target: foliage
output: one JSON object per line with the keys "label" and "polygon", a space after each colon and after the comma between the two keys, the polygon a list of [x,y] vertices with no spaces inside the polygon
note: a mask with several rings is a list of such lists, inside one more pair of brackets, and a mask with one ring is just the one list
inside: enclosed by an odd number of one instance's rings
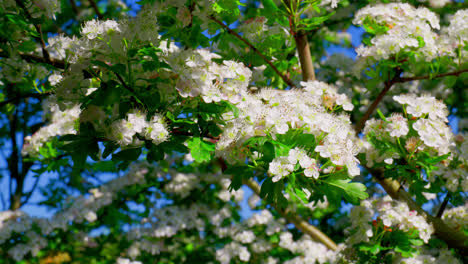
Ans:
{"label": "foliage", "polygon": [[[468,190],[468,142],[465,137],[467,104],[465,88],[468,76],[468,12],[464,1],[401,1],[295,0],[235,1],[227,0],[181,1],[143,0],[131,7],[122,1],[8,0],[0,3],[0,142],[6,166],[0,175],[3,212],[0,212],[0,263],[405,263],[461,263],[466,261],[468,226],[466,195]],[[50,211],[53,217],[31,217],[25,207],[33,200]],[[355,47],[357,59],[346,57]],[[329,55],[338,48],[345,52]],[[246,214],[245,199],[251,208]],[[448,126],[456,120],[458,128]],[[359,29],[362,34],[347,32]]]}

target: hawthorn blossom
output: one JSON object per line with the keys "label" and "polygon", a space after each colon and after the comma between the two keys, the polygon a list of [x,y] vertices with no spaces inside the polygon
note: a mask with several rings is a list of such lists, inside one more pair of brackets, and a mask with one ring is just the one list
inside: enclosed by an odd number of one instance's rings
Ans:
{"label": "hawthorn blossom", "polygon": [[290,163],[288,157],[278,157],[273,160],[269,165],[269,172],[273,177],[271,181],[276,182],[289,175],[294,169],[294,165]]}

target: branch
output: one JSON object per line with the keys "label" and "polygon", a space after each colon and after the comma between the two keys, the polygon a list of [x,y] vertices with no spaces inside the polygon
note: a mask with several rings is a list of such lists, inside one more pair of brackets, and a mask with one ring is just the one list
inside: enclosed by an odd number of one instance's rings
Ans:
{"label": "branch", "polygon": [[80,14],[79,13],[79,10],[76,4],[75,0],[70,0],[70,3],[73,10],[75,14],[76,15]]}
{"label": "branch", "polygon": [[99,19],[103,19],[103,15],[100,11],[95,1],[93,0],[89,0],[90,4],[94,10]]}
{"label": "branch", "polygon": [[34,26],[36,30],[39,35],[38,39],[41,45],[43,56],[46,61],[50,61],[50,56],[47,50],[46,49],[41,28],[41,25],[39,24],[34,23],[34,20],[22,1],[23,0],[15,0],[17,5],[23,10],[27,18]]}
{"label": "branch", "polygon": [[12,152],[7,160],[10,173],[10,180],[15,179],[16,184],[16,188],[14,194],[10,191],[10,209],[13,210],[19,209],[21,206],[21,198],[24,181],[19,172],[20,160],[20,155],[17,143],[16,137],[18,118],[18,109],[15,109],[13,115],[9,117],[9,134],[11,142],[12,148]]}
{"label": "branch", "polygon": [[[317,241],[323,244],[331,250],[336,251],[337,247],[336,243],[325,234],[319,230],[319,229],[305,221],[297,215],[293,214],[291,215],[288,211],[284,211],[275,204],[273,203],[270,205],[284,218],[295,225],[297,228]],[[243,184],[247,185],[254,193],[260,197],[261,189],[259,185],[251,179],[243,180]],[[225,162],[222,158],[218,158],[219,164],[223,173],[227,168],[227,166]]]}
{"label": "branch", "polygon": [[363,129],[366,122],[369,118],[370,116],[375,110],[380,102],[386,94],[391,88],[391,87],[401,79],[399,76],[401,74],[401,70],[397,70],[394,76],[391,80],[385,82],[384,84],[384,88],[379,94],[360,120],[355,128],[355,132],[357,136],[362,130]]}
{"label": "branch", "polygon": [[467,256],[468,254],[468,246],[464,245],[468,238],[461,232],[453,229],[446,225],[444,221],[439,218],[433,216],[424,211],[420,206],[416,204],[410,196],[400,185],[397,181],[387,178],[383,178],[383,174],[382,171],[368,170],[372,173],[373,177],[377,179],[379,183],[385,190],[393,199],[403,201],[408,205],[410,209],[416,211],[420,214],[426,217],[427,221],[432,224],[435,230],[435,235],[442,240],[446,242],[449,247],[459,249],[462,255]]}
{"label": "branch", "polygon": [[39,181],[40,177],[42,174],[38,174],[40,175],[37,175],[36,179],[30,191],[22,195],[26,195],[24,200],[23,200],[22,204],[26,204],[28,202],[37,186]]}
{"label": "branch", "polygon": [[[325,234],[319,230],[319,229],[305,221],[296,214],[289,214],[289,212],[281,209],[275,204],[271,204],[277,212],[279,212],[283,218],[287,219],[288,221],[292,223],[300,230],[304,233],[308,235],[315,240],[323,244],[331,250],[336,251],[337,247],[336,243]],[[249,179],[242,182],[249,187],[256,195],[260,196],[260,186],[253,180]]]}
{"label": "branch", "polygon": [[121,75],[116,72],[113,72],[124,87],[126,89],[131,92],[135,97],[136,95],[136,93],[134,89],[128,86],[124,80]]}
{"label": "branch", "polygon": [[226,30],[232,35],[243,42],[244,43],[257,54],[275,71],[275,73],[283,79],[283,81],[291,87],[294,87],[294,85],[290,79],[280,72],[276,66],[274,66],[272,62],[264,55],[254,46],[247,40],[231,29],[226,25],[224,23],[217,19],[213,16],[209,16],[209,18],[218,24]]}
{"label": "branch", "polygon": [[443,214],[444,210],[445,210],[449,200],[450,200],[450,195],[449,193],[445,196],[444,200],[441,205],[436,215],[436,218],[441,218]]}
{"label": "branch", "polygon": [[462,70],[451,72],[440,74],[434,76],[428,75],[423,76],[407,77],[402,77],[395,83],[402,83],[417,80],[429,79],[433,79],[450,76],[458,76],[462,74],[463,73],[468,72],[468,69],[464,69]]}
{"label": "branch", "polygon": [[[65,61],[56,59],[50,58],[48,60],[41,56],[36,55],[34,54],[30,54],[18,52],[18,55],[23,59],[28,62],[32,63],[36,63],[36,62],[48,64],[57,68],[64,69],[65,69]],[[8,58],[11,57],[8,53],[0,49],[0,57]]]}
{"label": "branch", "polygon": [[7,207],[5,199],[2,192],[1,194],[0,192],[0,197],[2,205],[2,211],[8,210],[7,209]]}
{"label": "branch", "polygon": [[401,70],[397,70],[395,76],[389,81],[385,82],[385,86],[383,90],[379,94],[376,99],[371,105],[358,123],[355,130],[356,134],[359,134],[363,128],[366,122],[377,107],[377,106],[386,94],[395,83],[403,83],[413,81],[415,80],[432,79],[440,78],[450,76],[458,76],[463,73],[468,72],[468,69],[465,69],[457,71],[440,74],[433,76],[427,75],[423,76],[407,77],[399,77]]}
{"label": "branch", "polygon": [[39,98],[52,94],[52,92],[45,92],[43,93],[28,93],[16,96],[16,97],[2,101],[0,103],[0,107],[2,107],[7,104],[15,102],[18,100],[26,98]]}
{"label": "branch", "polygon": [[295,22],[296,17],[292,18],[296,15],[297,8],[296,10],[294,6],[298,7],[298,2],[295,2],[295,0],[286,0],[283,2],[285,5],[287,10],[289,10],[289,17],[290,31],[293,36],[295,40],[301,66],[302,76],[303,81],[311,81],[316,80],[315,72],[313,67],[312,58],[306,32],[300,31],[295,30],[296,27]]}
{"label": "branch", "polygon": [[308,45],[307,35],[303,33],[299,33],[294,35],[295,40],[298,53],[300,61],[301,68],[303,80],[306,81],[312,81],[316,79],[316,78],[312,61],[309,44]]}
{"label": "branch", "polygon": [[[411,197],[397,181],[389,178],[384,178],[382,170],[371,169],[366,167],[366,168],[385,190],[393,199],[402,201],[406,203],[410,209],[418,212],[418,214],[425,216],[428,222],[432,224],[435,230],[435,235],[445,242],[450,247],[459,249],[462,255],[468,255],[468,247],[464,243],[468,240],[462,232],[453,229],[446,225],[440,218],[432,216],[425,211],[417,204],[414,201]],[[364,125],[379,103],[385,95],[395,83],[400,83],[413,80],[429,79],[429,76],[402,78],[398,76],[402,73],[398,69],[393,78],[385,83],[385,87],[384,88],[359,122],[355,129],[355,133],[359,134]],[[460,71],[436,75],[433,78],[443,77],[452,75],[457,76],[462,73],[468,71],[468,69]],[[444,207],[442,203],[441,208]]]}

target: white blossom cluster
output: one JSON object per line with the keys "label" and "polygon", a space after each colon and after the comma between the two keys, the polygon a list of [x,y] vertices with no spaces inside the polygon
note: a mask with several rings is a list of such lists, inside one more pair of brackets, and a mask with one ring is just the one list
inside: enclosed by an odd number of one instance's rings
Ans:
{"label": "white blossom cluster", "polygon": [[408,264],[416,264],[437,263],[458,264],[462,263],[455,257],[449,249],[445,248],[440,248],[436,250],[430,250],[432,251],[426,250],[422,251],[422,253],[415,257],[405,258],[401,257],[395,260],[395,263]]}
{"label": "white blossom cluster", "polygon": [[[26,7],[28,13],[34,18],[38,18],[43,15],[49,18],[55,19],[55,15],[61,12],[61,1],[57,0],[32,0],[28,1],[22,1],[24,6]],[[17,5],[15,0],[4,0],[0,2],[0,9],[5,10],[17,11]]]}
{"label": "white blossom cluster", "polygon": [[303,170],[304,168],[304,175],[307,177],[312,177],[318,179],[320,172],[316,160],[309,157],[304,149],[296,148],[290,150],[288,156],[280,157],[275,158],[269,165],[269,172],[273,177],[272,181],[276,182],[293,172],[295,167],[298,162]]}
{"label": "white blossom cluster", "polygon": [[454,146],[453,138],[453,134],[447,124],[448,120],[447,118],[448,112],[444,103],[439,101],[433,97],[427,95],[420,97],[411,94],[407,95],[394,96],[394,100],[406,107],[406,112],[414,117],[419,118],[412,126],[418,133],[424,145],[418,147],[419,151],[428,147],[436,150],[439,155],[447,154],[450,150],[450,147]]}
{"label": "white blossom cluster", "polygon": [[238,103],[246,92],[252,73],[249,69],[242,64],[234,61],[224,61],[221,65],[211,61],[222,57],[205,49],[198,49],[196,50],[185,50],[177,52],[168,58],[169,63],[174,71],[180,76],[176,84],[176,89],[182,97],[192,97],[201,96],[206,103],[224,101],[228,101],[232,103]]}
{"label": "white blossom cluster", "polygon": [[[20,211],[10,211],[0,212],[0,244],[4,243],[10,238],[13,233],[23,234],[31,240],[26,244],[19,243],[10,249],[8,253],[11,257],[17,261],[22,260],[26,254],[30,252],[35,256],[41,248],[47,246],[47,241],[41,236],[50,234],[56,229],[67,230],[71,222],[80,223],[85,221],[92,222],[96,221],[98,217],[96,213],[99,209],[110,204],[118,192],[127,186],[137,184],[145,183],[145,176],[149,172],[147,163],[133,164],[129,172],[124,176],[110,181],[98,188],[89,190],[91,195],[87,196],[70,197],[67,201],[68,207],[59,211],[52,218],[39,218],[31,217]],[[37,225],[41,231],[41,235],[32,230],[33,225]],[[154,171],[152,177],[162,177],[161,173]]]}
{"label": "white blossom cluster", "polygon": [[[249,137],[258,136],[284,134],[291,129],[303,128],[304,133],[309,133],[321,138],[322,140],[315,150],[321,157],[329,159],[335,166],[346,166],[350,175],[359,175],[358,161],[355,156],[358,151],[355,143],[356,139],[348,116],[344,114],[336,114],[332,112],[341,108],[348,111],[352,110],[353,106],[345,95],[337,93],[335,88],[325,83],[317,81],[302,82],[303,89],[299,90],[283,91],[271,89],[263,89],[257,94],[250,94],[244,97],[240,103],[236,105],[240,111],[239,115],[236,119],[232,114],[224,116],[227,121],[220,139],[217,143],[217,155],[222,157],[231,162],[243,161],[247,152],[243,149],[242,145]],[[289,160],[276,160],[272,166],[275,175],[286,175],[287,171],[292,171]],[[307,173],[317,178],[313,165]],[[287,166],[282,169],[280,164]]]}
{"label": "white blossom cluster", "polygon": [[135,136],[138,134],[153,142],[156,145],[161,143],[167,140],[169,136],[169,132],[167,129],[166,124],[162,117],[157,114],[153,115],[148,122],[147,114],[141,111],[135,109],[127,113],[127,119],[121,119],[114,122],[111,127],[111,133],[110,137],[123,146],[130,145],[137,145],[141,143],[139,139]]}
{"label": "white blossom cluster", "polygon": [[241,261],[248,262],[250,258],[250,253],[247,248],[238,243],[234,242],[231,242],[225,246],[221,249],[216,251],[216,259],[222,264],[227,264],[231,263],[231,259],[236,256],[238,256]]}
{"label": "white blossom cluster", "polygon": [[276,23],[272,26],[267,25],[268,19],[262,16],[261,16],[259,17],[252,18],[243,22],[237,29],[238,31],[242,32],[244,38],[245,38],[253,43],[262,42],[273,35],[279,35],[276,37],[286,40],[286,45],[289,45],[288,41],[290,37],[289,29],[286,28]]}
{"label": "white blossom cluster", "polygon": [[351,226],[345,231],[349,235],[346,243],[348,246],[362,242],[369,242],[375,235],[371,221],[377,215],[379,220],[387,227],[397,228],[406,232],[411,232],[411,230],[418,230],[418,232],[420,239],[427,243],[434,231],[433,226],[427,222],[424,216],[420,215],[415,211],[410,210],[406,203],[393,200],[388,196],[380,199],[362,201],[360,206],[353,207],[350,214]]}
{"label": "white blossom cluster", "polygon": [[407,204],[403,202],[397,202],[393,201],[387,196],[385,200],[384,198],[377,206],[379,217],[382,221],[385,226],[398,226],[399,229],[408,232],[413,229],[418,230],[420,239],[427,243],[434,231],[432,224],[428,224],[424,216],[420,215],[415,211],[409,209]]}
{"label": "white blossom cluster", "polygon": [[[264,239],[277,233],[280,240],[277,246],[285,249],[297,256],[283,263],[334,263],[336,256],[336,252],[327,249],[323,244],[313,241],[309,236],[305,235],[301,236],[298,240],[294,240],[292,234],[287,231],[282,231],[284,228],[284,223],[280,223],[274,219],[270,212],[263,209],[260,213],[252,215],[246,222],[249,228],[264,226],[266,229],[255,237],[250,230],[242,230],[221,228],[225,234],[230,234],[234,241],[224,247],[216,252],[217,260],[223,263],[230,263],[231,259],[237,256],[241,261],[248,261],[251,254],[267,253],[272,249],[272,244]],[[279,260],[268,256],[267,254],[265,263],[280,263]],[[267,235],[264,238],[260,234]]]}
{"label": "white blossom cluster", "polygon": [[450,17],[450,23],[448,27],[442,28],[441,32],[442,36],[440,36],[439,41],[440,51],[441,55],[448,55],[454,58],[457,63],[459,63],[468,60],[468,51],[464,49],[464,48],[468,42],[468,26],[466,22],[468,18],[468,9],[457,11],[454,15]]}
{"label": "white blossom cluster", "polygon": [[444,211],[442,218],[446,224],[456,230],[468,230],[468,203],[464,203],[466,204],[448,209]]}
{"label": "white blossom cluster", "polygon": [[418,1],[423,3],[428,2],[429,5],[434,8],[439,8],[443,7],[449,3],[453,2],[451,1],[453,0],[418,0]]}
{"label": "white blossom cluster", "polygon": [[329,5],[333,8],[337,8],[338,4],[341,0],[323,0],[325,1],[321,1],[320,4],[321,6],[325,6]]}
{"label": "white blossom cluster", "polygon": [[[468,58],[468,53],[464,48],[467,42],[467,31],[466,20],[468,16],[468,10],[460,10],[450,17],[450,25],[440,29],[439,20],[437,15],[424,7],[415,8],[408,4],[404,3],[391,3],[389,4],[379,4],[365,7],[358,12],[354,22],[355,24],[362,25],[366,23],[366,19],[370,19],[378,25],[387,28],[385,33],[378,34],[371,40],[372,46],[360,46],[357,50],[358,55],[362,58],[361,64],[365,64],[364,59],[372,57],[376,61],[393,57],[398,58],[399,54],[403,52],[414,51],[418,52],[418,56],[425,61],[429,61],[440,56],[448,56],[459,64]],[[439,0],[428,3],[433,7],[441,7],[452,1],[445,0],[438,1]],[[434,30],[440,30],[438,33]]]}
{"label": "white blossom cluster", "polygon": [[[406,117],[400,114],[395,113],[385,120],[370,119],[366,123],[363,134],[375,136],[377,140],[404,143],[404,147],[408,153],[414,153],[418,151],[428,151],[439,156],[444,155],[450,152],[455,144],[452,131],[447,124],[447,120],[448,111],[444,103],[437,100],[433,97],[428,95],[420,96],[419,97],[413,94],[393,96],[395,101],[403,105]],[[376,163],[384,162],[392,165],[395,158],[400,158],[399,154],[389,149],[385,150],[377,149],[367,142],[363,142],[366,149],[366,160],[371,167]],[[411,130],[416,131],[419,137],[408,136]]]}
{"label": "white blossom cluster", "polygon": [[[391,56],[397,54],[401,51],[409,51],[416,50],[422,53],[425,60],[430,61],[438,54],[438,50],[436,41],[437,35],[432,29],[440,29],[439,20],[436,14],[424,7],[415,8],[408,4],[404,3],[392,3],[388,4],[379,4],[372,6],[368,6],[358,11],[352,23],[363,25],[366,19],[371,19],[380,26],[384,26],[389,29],[386,33],[377,35],[371,40],[372,46],[366,47],[362,46],[357,49],[357,52],[360,57],[372,57],[376,60],[387,59]],[[424,45],[420,45],[420,40],[424,41]]]}
{"label": "white blossom cluster", "polygon": [[119,257],[116,261],[116,264],[142,264],[142,262],[138,261],[133,261],[129,259],[125,258],[123,258]]}
{"label": "white blossom cluster", "polygon": [[311,239],[306,235],[302,236],[299,240],[295,241],[293,239],[293,235],[289,232],[283,232],[280,236],[279,246],[287,249],[292,252],[300,255],[290,260],[283,262],[288,264],[311,263],[334,263],[336,259],[336,252],[333,251],[326,248],[326,246],[320,243],[316,242]]}
{"label": "white blossom cluster", "polygon": [[[441,162],[437,164],[438,170],[434,172],[434,175],[438,175],[439,178],[444,179],[445,186],[448,190],[452,192],[456,192],[460,189],[464,192],[468,192],[468,173],[467,175],[468,167],[468,144],[465,134],[459,134],[454,137],[458,146],[451,148],[451,160]],[[435,181],[435,177],[430,177],[428,180]]]}
{"label": "white blossom cluster", "polygon": [[63,111],[61,111],[58,105],[51,101],[45,103],[45,108],[49,110],[51,114],[50,124],[42,127],[35,133],[31,136],[27,136],[25,139],[25,144],[23,145],[22,154],[25,155],[37,155],[41,146],[51,138],[57,136],[69,134],[77,134],[77,122],[79,118],[81,112],[80,105],[74,105],[68,108]]}

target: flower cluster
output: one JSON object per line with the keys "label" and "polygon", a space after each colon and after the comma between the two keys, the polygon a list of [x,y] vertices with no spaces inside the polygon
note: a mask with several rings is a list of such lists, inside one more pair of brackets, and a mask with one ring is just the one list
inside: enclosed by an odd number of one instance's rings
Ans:
{"label": "flower cluster", "polygon": [[446,210],[445,211],[442,217],[445,223],[456,230],[468,230],[468,203],[464,203],[466,204],[460,206],[451,208]]}
{"label": "flower cluster", "polygon": [[382,221],[384,225],[388,227],[393,226],[398,226],[399,229],[408,232],[413,229],[418,230],[420,239],[427,243],[431,236],[434,232],[434,229],[431,224],[428,224],[424,216],[420,215],[415,211],[409,209],[407,204],[402,202],[397,202],[393,201],[389,198],[384,199],[377,204],[377,210],[379,214],[379,217]]}
{"label": "flower cluster", "polygon": [[[75,197],[68,197],[65,208],[59,211],[51,218],[39,218],[31,217],[20,211],[8,211],[0,213],[0,244],[4,244],[14,233],[18,234],[23,233],[30,239],[27,244],[19,243],[10,249],[8,253],[14,259],[18,261],[22,260],[26,254],[30,252],[35,256],[40,249],[47,246],[47,242],[42,235],[49,235],[56,229],[67,230],[71,223],[81,223],[85,221],[92,223],[99,219],[96,211],[112,203],[119,191],[130,185],[141,184],[145,182],[145,177],[149,172],[149,164],[143,162],[131,166],[130,170],[126,175],[110,181],[95,189],[89,191],[90,195],[82,195]],[[151,177],[162,177],[163,173],[156,171],[152,171]],[[38,226],[40,234],[33,231],[32,226]]]}
{"label": "flower cluster", "polygon": [[[451,148],[451,153],[452,159],[448,162],[442,162],[437,165],[439,169],[433,173],[439,176],[439,178],[444,179],[445,183],[445,187],[452,192],[456,192],[460,189],[465,192],[468,191],[468,178],[467,174],[468,164],[468,142],[465,134],[459,134],[455,136],[456,147]],[[432,177],[428,180],[435,181],[435,177]]]}
{"label": "flower cluster", "polygon": [[243,36],[250,41],[254,43],[259,42],[263,42],[269,37],[273,35],[280,35],[281,39],[289,40],[290,35],[289,30],[281,25],[277,24],[270,26],[267,24],[268,20],[264,17],[257,17],[245,21],[240,26],[239,24],[238,30],[243,33]]}
{"label": "flower cluster", "polygon": [[228,101],[232,103],[238,103],[246,92],[252,73],[249,69],[242,64],[234,61],[225,61],[220,65],[211,60],[221,58],[220,56],[203,49],[187,50],[174,53],[167,59],[172,68],[179,76],[176,86],[177,90],[182,97],[192,97],[201,96],[206,103],[223,101]]}
{"label": "flower cluster", "polygon": [[439,8],[443,7],[449,3],[453,2],[451,1],[453,0],[420,0],[418,1],[423,3],[428,2],[430,6],[435,8]]}
{"label": "flower cluster", "polygon": [[350,214],[351,226],[345,230],[349,236],[346,243],[349,246],[364,242],[374,241],[378,234],[375,233],[374,226],[371,221],[378,215],[378,221],[381,221],[388,232],[392,232],[392,229],[398,229],[408,233],[417,229],[420,239],[427,243],[434,231],[432,225],[427,222],[424,216],[420,215],[416,212],[409,209],[407,204],[405,203],[393,200],[389,196],[379,199],[362,201],[360,206],[353,207]]}
{"label": "flower cluster", "polygon": [[157,114],[154,115],[148,120],[147,114],[138,110],[133,110],[127,113],[127,119],[116,120],[112,125],[111,138],[118,142],[120,145],[124,146],[132,144],[136,145],[140,144],[140,140],[135,136],[138,134],[153,142],[156,145],[168,140],[169,134],[165,122],[161,116]]}
{"label": "flower cluster", "polygon": [[319,169],[315,159],[310,158],[304,150],[296,147],[296,148],[290,150],[288,156],[280,157],[275,158],[269,165],[269,172],[273,177],[272,181],[276,182],[293,172],[295,167],[298,162],[301,168],[305,170],[303,172],[306,177],[312,177],[316,179],[319,177]]}
{"label": "flower cluster", "polygon": [[400,114],[393,114],[385,120],[380,120],[372,119],[367,121],[364,130],[364,134],[379,141],[388,141],[401,146],[400,150],[404,148],[404,152],[387,149],[377,149],[366,141],[364,144],[367,150],[366,157],[369,166],[373,166],[375,162],[379,163],[383,161],[388,164],[393,164],[393,159],[401,157],[407,153],[413,154],[419,151],[430,151],[439,156],[449,153],[454,145],[453,135],[447,123],[447,118],[448,112],[445,104],[428,95],[421,96],[419,97],[413,94],[406,95],[394,96],[394,100],[403,105],[406,117]]}
{"label": "flower cluster", "polygon": [[[225,117],[228,121],[217,144],[217,155],[222,157],[231,162],[244,161],[246,152],[242,150],[242,144],[249,138],[256,136],[263,136],[270,135],[274,138],[277,134],[285,134],[291,129],[303,129],[305,133],[312,134],[322,139],[314,151],[324,158],[329,159],[335,166],[346,166],[350,175],[359,175],[358,161],[355,157],[358,151],[355,143],[356,139],[350,124],[349,115],[332,113],[340,109],[352,110],[353,106],[345,95],[337,93],[335,88],[325,83],[317,81],[302,82],[304,89],[287,91],[268,89],[263,89],[257,94],[251,94],[245,97],[237,106],[240,111],[239,115],[236,119],[232,114]],[[271,166],[275,175],[284,175],[293,170],[287,164],[296,163],[285,158],[278,160]],[[313,166],[305,168],[310,176],[318,177]],[[283,170],[280,164],[286,166]]]}
{"label": "flower cluster", "polygon": [[436,250],[425,250],[418,255],[414,257],[404,258],[403,257],[397,258],[396,263],[407,264],[414,264],[437,263],[443,263],[458,264],[462,264],[452,253],[449,249],[445,248],[440,248]]}
{"label": "flower cluster", "polygon": [[408,4],[404,3],[391,3],[389,4],[378,4],[374,6],[368,6],[358,11],[353,22],[359,25],[365,25],[370,19],[376,26],[385,27],[385,32],[376,32],[376,36],[371,40],[372,46],[366,47],[362,46],[357,49],[358,55],[362,57],[372,57],[376,60],[387,59],[391,56],[404,51],[408,51],[417,50],[423,54],[425,60],[430,61],[438,54],[438,50],[436,41],[437,36],[433,29],[439,29],[439,18],[428,9],[423,7],[415,8]]}
{"label": "flower cluster", "polygon": [[59,106],[51,101],[50,101],[45,104],[45,108],[49,110],[51,114],[50,123],[49,125],[42,127],[34,134],[25,138],[25,144],[23,145],[22,154],[25,155],[37,155],[41,146],[51,138],[57,136],[69,134],[77,134],[76,126],[81,112],[80,105],[75,105],[66,109],[62,111],[59,108]]}
{"label": "flower cluster", "polygon": [[466,21],[468,18],[468,10],[459,10],[451,17],[449,26],[441,29],[443,35],[439,39],[440,53],[442,55],[446,54],[452,57],[457,59],[458,63],[462,61],[466,61],[468,57],[468,53],[465,48],[468,41],[468,27]]}
{"label": "flower cluster", "polygon": [[279,246],[284,248],[292,252],[300,255],[290,260],[283,262],[288,264],[303,263],[334,263],[336,258],[336,252],[329,250],[322,244],[316,242],[312,240],[307,236],[302,236],[300,240],[294,241],[291,232],[283,232],[280,236]]}

